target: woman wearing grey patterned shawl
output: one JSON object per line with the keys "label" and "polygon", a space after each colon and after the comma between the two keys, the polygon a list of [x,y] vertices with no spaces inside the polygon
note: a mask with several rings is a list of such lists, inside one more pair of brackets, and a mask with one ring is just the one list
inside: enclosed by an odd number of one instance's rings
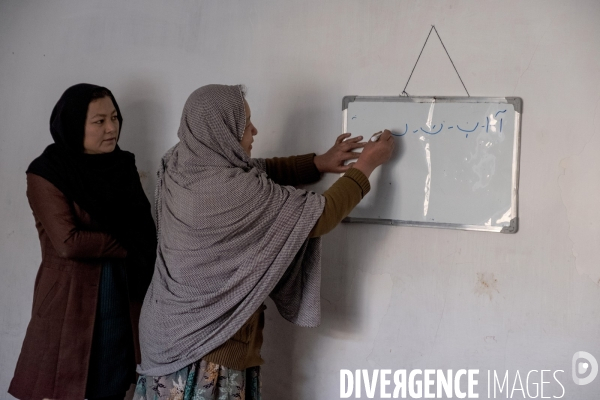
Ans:
{"label": "woman wearing grey patterned shawl", "polygon": [[[320,323],[320,236],[334,228],[369,191],[368,177],[374,169],[390,158],[394,145],[390,131],[384,131],[376,141],[361,142],[362,137],[349,138],[349,134],[341,135],[329,151],[319,157],[312,154],[284,158],[252,159],[250,155],[256,130],[241,86],[208,85],[196,90],[189,97],[184,108],[178,133],[180,141],[164,155],[159,171],[156,194],[157,225],[159,246],[153,279],[145,299],[140,322],[142,361],[138,367],[139,377],[135,399],[171,398],[176,399],[260,399],[260,372],[264,300],[270,295],[282,317],[299,326],[314,327]],[[317,181],[324,172],[346,172],[323,195],[300,189],[293,186]],[[355,163],[344,165],[345,161],[359,158]],[[363,147],[362,154],[352,151]]]}

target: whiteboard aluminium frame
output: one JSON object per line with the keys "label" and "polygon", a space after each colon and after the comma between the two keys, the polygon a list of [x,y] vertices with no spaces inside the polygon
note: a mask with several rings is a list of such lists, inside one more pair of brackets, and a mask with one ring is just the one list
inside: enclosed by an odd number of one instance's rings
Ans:
{"label": "whiteboard aluminium frame", "polygon": [[343,117],[343,133],[347,132],[348,122],[348,115],[347,111],[349,103],[356,101],[365,102],[394,102],[417,103],[441,103],[445,102],[468,103],[489,103],[512,104],[515,110],[512,176],[511,220],[509,225],[503,226],[468,225],[464,224],[396,220],[390,219],[364,218],[346,217],[342,222],[353,223],[361,223],[404,226],[429,227],[475,231],[482,231],[506,233],[516,233],[518,229],[518,194],[520,165],[519,167],[520,153],[521,119],[523,108],[523,102],[521,97],[468,97],[458,96],[454,97],[422,96],[354,96],[344,96],[342,105]]}

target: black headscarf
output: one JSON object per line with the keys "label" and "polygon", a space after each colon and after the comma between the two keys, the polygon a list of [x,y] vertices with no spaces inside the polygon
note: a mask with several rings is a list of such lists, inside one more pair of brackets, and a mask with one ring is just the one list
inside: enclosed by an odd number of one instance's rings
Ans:
{"label": "black headscarf", "polygon": [[114,236],[128,251],[127,268],[130,293],[134,298],[142,299],[151,279],[156,255],[156,233],[149,202],[144,193],[135,164],[135,159],[132,153],[122,150],[117,146],[111,153],[97,154],[85,154],[83,145],[86,119],[89,103],[100,94],[108,94],[116,110],[120,129],[122,125],[122,116],[115,98],[109,90],[103,87],[89,84],[79,84],[71,87],[65,91],[53,109],[50,120],[50,130],[55,143],[48,146],[41,155],[32,162],[26,171],[40,176],[52,183],[70,200],[76,203],[84,210],[100,225],[102,230]]}

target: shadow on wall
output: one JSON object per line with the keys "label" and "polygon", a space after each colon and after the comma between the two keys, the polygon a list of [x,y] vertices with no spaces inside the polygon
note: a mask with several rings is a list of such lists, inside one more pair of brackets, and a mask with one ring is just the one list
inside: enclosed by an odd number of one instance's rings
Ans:
{"label": "shadow on wall", "polygon": [[153,82],[133,79],[119,90],[117,100],[121,108],[124,120],[123,128],[119,142],[120,147],[135,154],[138,171],[145,192],[150,202],[154,205],[154,189],[156,181],[156,173],[163,150],[158,139],[166,136],[166,105],[160,102],[167,97],[160,94],[160,90]]}
{"label": "shadow on wall", "polygon": [[[366,339],[373,336],[373,327],[369,325],[372,318],[368,314],[371,310],[365,306],[370,301],[369,283],[364,280],[369,274],[372,259],[381,249],[377,243],[383,243],[388,230],[376,225],[371,226],[342,224],[323,238],[322,258],[321,311],[322,320],[319,328],[304,328],[296,327],[279,316],[273,303],[269,304],[270,312],[267,317],[265,339],[263,350],[265,362],[263,373],[263,393],[265,398],[319,398],[318,386],[325,380],[334,379],[330,384],[337,388],[338,372],[322,378],[311,375],[311,364],[319,364],[321,369],[330,362],[335,364],[336,360],[324,358],[332,356],[331,349],[323,349],[324,340],[337,339],[348,343],[349,352],[356,348],[358,342],[367,343]],[[356,234],[359,229],[363,233],[367,231],[372,245],[365,244],[361,239],[362,234]],[[344,351],[345,346],[340,346],[337,351]],[[346,369],[354,366],[345,364]]]}

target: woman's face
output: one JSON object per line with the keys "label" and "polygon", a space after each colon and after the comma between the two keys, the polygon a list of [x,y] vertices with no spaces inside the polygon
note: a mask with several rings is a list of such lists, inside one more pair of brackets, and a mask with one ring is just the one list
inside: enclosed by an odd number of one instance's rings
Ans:
{"label": "woman's face", "polygon": [[84,153],[91,154],[100,154],[112,152],[116,146],[119,134],[119,122],[117,116],[117,112],[110,97],[105,97],[91,101],[88,107],[87,115],[85,124],[84,147]]}
{"label": "woman's face", "polygon": [[254,141],[253,136],[257,135],[257,130],[254,126],[251,121],[251,115],[250,108],[246,100],[244,99],[245,112],[246,116],[245,129],[240,143],[242,147],[248,156],[251,157],[252,142]]}

